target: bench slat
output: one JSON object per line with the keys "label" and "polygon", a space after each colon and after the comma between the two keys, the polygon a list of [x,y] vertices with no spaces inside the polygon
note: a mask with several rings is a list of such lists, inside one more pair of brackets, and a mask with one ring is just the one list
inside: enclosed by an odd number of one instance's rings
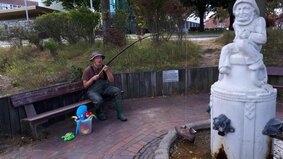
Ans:
{"label": "bench slat", "polygon": [[[283,76],[283,68],[281,67],[267,67],[267,74],[271,76]],[[278,89],[281,90],[283,89],[283,85],[277,84],[272,84],[273,87]]]}
{"label": "bench slat", "polygon": [[22,105],[25,105],[40,101],[54,97],[55,97],[66,94],[71,93],[85,89],[83,87],[83,85],[81,81],[79,82],[77,82],[69,84],[60,85],[48,88],[45,88],[29,92],[20,93],[15,95],[11,96],[11,100],[12,102],[14,107],[18,107]]}
{"label": "bench slat", "polygon": [[281,67],[267,67],[267,73],[268,75],[277,76],[282,76],[283,74],[283,68]]}
{"label": "bench slat", "polygon": [[283,89],[283,85],[272,85],[273,87],[279,89]]}
{"label": "bench slat", "polygon": [[74,108],[78,107],[79,105],[91,103],[91,100],[85,100],[80,102],[79,102],[66,106],[50,111],[42,113],[32,117],[28,117],[21,120],[27,122],[37,122],[42,120],[45,119],[51,118],[58,115],[62,113],[64,113],[73,109]]}

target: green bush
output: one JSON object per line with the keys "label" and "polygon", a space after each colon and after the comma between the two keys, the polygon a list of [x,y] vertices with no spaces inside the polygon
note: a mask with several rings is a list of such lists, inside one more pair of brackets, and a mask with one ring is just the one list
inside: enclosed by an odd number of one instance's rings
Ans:
{"label": "green bush", "polygon": [[97,28],[100,23],[100,14],[91,12],[88,8],[84,7],[74,10],[71,10],[68,15],[69,15],[70,19],[69,24],[71,25],[68,27],[74,28],[74,30],[70,30],[68,33],[72,32],[76,32],[78,36],[78,38],[82,38],[86,40],[86,41],[93,42],[94,40],[94,32]]}
{"label": "green bush", "polygon": [[121,9],[118,9],[113,16],[113,22],[114,20],[113,24],[115,28],[125,33],[126,31],[127,26],[128,22],[128,13],[125,11]]}
{"label": "green bush", "polygon": [[0,40],[7,40],[7,32],[5,31],[5,27],[4,26],[0,26]]}
{"label": "green bush", "polygon": [[112,27],[113,28],[107,28],[105,32],[104,31],[104,36],[103,40],[104,44],[109,45],[115,45],[113,46],[117,47],[115,46],[122,47],[126,45],[126,40],[125,33],[122,32],[116,28]]}
{"label": "green bush", "polygon": [[30,43],[35,45],[36,47],[41,48],[40,41],[41,43],[41,38],[40,40],[39,36],[37,32],[31,32],[27,33],[27,39],[29,42]]}
{"label": "green bush", "polygon": [[49,39],[42,42],[44,43],[42,45],[44,49],[47,49],[52,56],[56,56],[57,55],[57,51],[59,47],[59,45],[56,41],[52,39]]}
{"label": "green bush", "polygon": [[8,36],[9,43],[14,47],[18,47],[22,46],[23,43],[22,42],[25,38],[26,40],[27,34],[27,33],[25,29],[23,28],[25,27],[20,26],[17,26],[10,28],[10,32]]}
{"label": "green bush", "polygon": [[6,69],[6,68],[9,64],[9,59],[8,50],[3,48],[3,49],[0,50],[0,73],[5,73]]}
{"label": "green bush", "polygon": [[111,28],[107,28],[107,29],[104,34],[104,43],[107,44],[113,44],[113,45],[121,47],[126,45],[126,32],[128,17],[128,13],[123,10],[120,9],[116,11],[112,18],[113,20],[113,27]]}
{"label": "green bush", "polygon": [[64,30],[63,24],[67,23],[65,16],[66,13],[62,12],[59,13],[55,12],[53,13],[44,14],[36,18],[35,22],[34,20],[33,28],[40,33],[44,33],[45,34],[49,37],[59,42],[61,42],[61,39],[62,33]]}
{"label": "green bush", "polygon": [[262,52],[264,55],[265,64],[269,66],[283,66],[283,38],[282,40],[283,34],[283,30],[279,29],[278,30],[268,29],[267,34],[268,40],[267,38],[267,43],[263,46],[262,51]]}
{"label": "green bush", "polygon": [[70,77],[69,77],[71,81],[77,81],[81,80],[81,79],[83,72],[83,68],[73,65],[72,64],[69,68],[70,72]]}
{"label": "green bush", "polygon": [[62,42],[61,41],[62,38],[66,40],[70,43],[75,43],[81,40],[85,40],[91,42],[93,42],[95,37],[94,36],[94,32],[100,21],[100,17],[99,13],[94,13],[90,11],[85,7],[82,7],[82,8],[71,10],[67,12],[53,13],[44,14],[44,15],[37,17],[35,21],[34,22],[33,28],[37,31],[42,34],[44,34],[58,42]]}

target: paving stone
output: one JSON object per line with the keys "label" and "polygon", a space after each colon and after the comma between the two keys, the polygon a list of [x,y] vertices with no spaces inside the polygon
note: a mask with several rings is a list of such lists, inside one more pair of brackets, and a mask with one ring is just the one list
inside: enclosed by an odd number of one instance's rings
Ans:
{"label": "paving stone", "polygon": [[[193,95],[188,95],[151,98],[131,99],[124,100],[124,110],[129,120],[126,122],[122,122],[116,119],[116,115],[114,110],[106,110],[108,118],[106,121],[93,120],[93,133],[86,136],[78,135],[73,141],[65,142],[59,138],[64,135],[62,132],[66,133],[74,131],[75,123],[71,120],[67,120],[60,122],[48,127],[46,131],[51,132],[51,134],[47,139],[31,145],[26,145],[22,147],[18,148],[2,157],[0,158],[17,158],[26,159],[39,157],[43,159],[52,156],[51,158],[58,158],[62,159],[67,158],[81,158],[106,159],[154,159],[154,152],[157,148],[161,140],[162,136],[177,125],[185,124],[191,121],[204,120],[209,119],[209,115],[206,111],[209,100],[209,94],[197,94]],[[277,117],[283,118],[283,106],[277,106]],[[75,154],[83,154],[82,156],[78,156]]]}

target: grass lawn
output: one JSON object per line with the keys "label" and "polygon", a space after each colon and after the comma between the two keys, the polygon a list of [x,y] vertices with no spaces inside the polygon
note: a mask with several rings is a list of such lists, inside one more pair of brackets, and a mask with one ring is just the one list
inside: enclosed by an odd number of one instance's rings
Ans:
{"label": "grass lawn", "polygon": [[[41,50],[33,46],[29,46],[18,48],[0,48],[0,87],[1,85],[1,75],[9,78],[12,86],[5,90],[0,90],[0,95],[11,93],[23,90],[29,90],[44,86],[61,82],[74,81],[80,80],[83,69],[90,64],[89,57],[91,51],[98,50],[104,53],[106,57],[105,62],[106,63],[119,52],[122,48],[107,45],[103,45],[101,41],[97,40],[94,44],[80,42],[80,43],[70,45],[60,44],[56,50],[56,54],[51,53],[47,50]],[[178,43],[175,41],[166,41],[162,42],[158,45],[153,45],[149,38],[137,43],[126,51],[114,61],[111,65],[113,69],[114,73],[127,72],[133,72],[156,71],[183,68],[194,66],[213,66],[217,65],[220,52],[222,47],[228,43],[232,42],[234,37],[234,33],[230,31],[224,31],[223,36],[215,40],[197,42],[185,41]],[[268,42],[263,46],[262,51],[264,55],[264,61],[267,66],[283,66],[283,42],[282,38],[283,34],[283,30],[276,30],[268,29]],[[134,41],[128,41],[129,45]]]}
{"label": "grass lawn", "polygon": [[[98,50],[104,53],[106,57],[104,62],[106,63],[119,52],[122,48],[118,48],[113,46],[105,46],[101,41],[97,41],[93,44],[87,43],[79,43],[71,45],[59,45],[55,55],[54,53],[50,54],[48,50],[40,50],[34,46],[30,46],[18,48],[10,48],[0,49],[0,74],[10,77],[13,88],[5,93],[10,93],[22,90],[28,90],[56,83],[63,82],[80,80],[83,69],[90,64],[89,57],[91,51]],[[153,45],[149,39],[147,39],[137,43],[127,50],[116,59],[111,65],[113,69],[114,73],[125,72],[133,72],[154,71],[188,67],[191,66],[197,66],[200,59],[201,48],[197,45],[189,41],[178,43],[174,41],[166,41],[162,42],[158,45]],[[130,44],[134,41],[130,41],[128,43]]]}

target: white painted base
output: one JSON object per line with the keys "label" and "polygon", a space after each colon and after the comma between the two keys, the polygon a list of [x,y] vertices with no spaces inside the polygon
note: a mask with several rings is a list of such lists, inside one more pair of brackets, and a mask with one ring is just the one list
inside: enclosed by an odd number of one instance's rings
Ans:
{"label": "white painted base", "polygon": [[[223,146],[226,154],[229,159],[264,159],[269,153],[271,149],[271,140],[269,137],[262,134],[263,129],[266,124],[270,119],[275,117],[276,109],[276,97],[277,91],[274,89],[268,91],[258,88],[251,89],[247,90],[246,87],[239,87],[232,84],[226,85],[232,80],[225,80],[223,81],[219,81],[212,85],[211,90],[211,99],[210,103],[211,107],[211,123],[213,124],[213,118],[217,117],[221,114],[225,115],[231,120],[231,124],[235,129],[235,133],[229,133],[224,136],[219,136],[217,131],[212,129],[213,125],[211,127],[211,148],[212,156],[218,153],[220,148]],[[233,89],[235,91],[228,91],[227,88]],[[253,86],[250,83],[249,86]],[[226,87],[230,85],[232,87]]]}

